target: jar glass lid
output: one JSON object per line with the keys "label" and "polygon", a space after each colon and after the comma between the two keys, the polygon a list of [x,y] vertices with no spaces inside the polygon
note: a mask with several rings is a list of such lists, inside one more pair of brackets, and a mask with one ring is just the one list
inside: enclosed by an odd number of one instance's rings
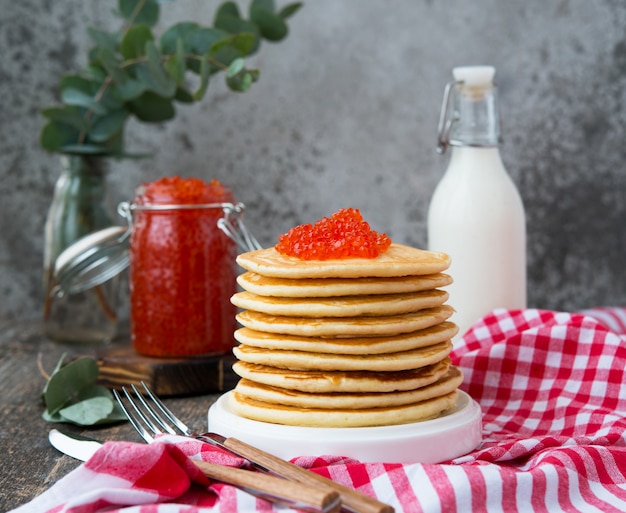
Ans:
{"label": "jar glass lid", "polygon": [[53,273],[53,281],[54,285],[51,293],[57,296],[82,292],[102,284],[122,272],[129,264],[129,251],[130,227],[114,226],[87,235],[65,249],[57,258]]}

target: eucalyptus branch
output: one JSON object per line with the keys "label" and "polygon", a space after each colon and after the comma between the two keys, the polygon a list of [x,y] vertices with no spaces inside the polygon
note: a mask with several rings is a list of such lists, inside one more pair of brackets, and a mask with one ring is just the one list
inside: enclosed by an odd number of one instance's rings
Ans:
{"label": "eucalyptus branch", "polygon": [[[249,19],[243,19],[235,2],[227,1],[218,7],[213,26],[205,26],[195,22],[176,23],[156,38],[152,31],[158,20],[160,7],[157,0],[118,0],[118,11],[123,17],[122,31],[114,34],[90,28],[90,34],[97,45],[89,51],[89,64],[82,74],[65,76],[61,81],[62,105],[42,110],[47,122],[41,131],[41,144],[47,150],[61,153],[124,156],[123,131],[126,121],[132,116],[143,122],[164,122],[174,117],[176,102],[191,103],[202,100],[212,75],[223,71],[227,86],[233,91],[245,92],[258,80],[259,70],[245,68],[245,59],[259,49],[262,40],[277,42],[285,38],[288,32],[286,20],[301,8],[301,3],[289,4],[276,12],[273,0],[250,0]],[[199,86],[191,91],[185,77],[188,71],[199,76]]]}
{"label": "eucalyptus branch", "polygon": [[46,371],[43,365],[43,356],[41,352],[39,352],[37,356],[37,366],[40,373],[47,381],[50,377],[50,376]]}
{"label": "eucalyptus branch", "polygon": [[[100,88],[94,97],[94,101],[98,102],[102,101],[102,99],[108,88],[113,82],[112,76],[107,76]],[[89,123],[94,114],[94,111],[88,108],[83,118],[86,126]],[[78,144],[83,144],[87,136],[87,131],[82,129],[79,133]]]}

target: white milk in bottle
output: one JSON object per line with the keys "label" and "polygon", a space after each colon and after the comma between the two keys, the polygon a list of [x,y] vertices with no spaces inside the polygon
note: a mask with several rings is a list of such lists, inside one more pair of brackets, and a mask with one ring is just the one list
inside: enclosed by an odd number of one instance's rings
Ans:
{"label": "white milk in bottle", "polygon": [[449,83],[446,87],[439,125],[439,152],[443,154],[450,145],[451,155],[447,169],[433,195],[428,214],[428,246],[430,250],[449,253],[452,262],[448,272],[455,282],[447,288],[450,294],[449,303],[456,311],[451,320],[459,326],[461,336],[479,319],[493,309],[501,307],[512,309],[526,308],[526,237],[524,208],[519,193],[503,165],[498,147],[499,129],[497,110],[496,88],[493,81],[495,69],[489,66],[456,67],[453,71],[454,81]]}

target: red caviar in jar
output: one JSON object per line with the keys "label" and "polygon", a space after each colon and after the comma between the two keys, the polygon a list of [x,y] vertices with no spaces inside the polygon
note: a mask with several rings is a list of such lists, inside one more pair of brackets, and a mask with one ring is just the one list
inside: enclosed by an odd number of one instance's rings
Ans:
{"label": "red caviar in jar", "polygon": [[229,352],[234,344],[235,308],[230,302],[230,297],[236,292],[235,245],[217,226],[217,222],[223,215],[222,203],[233,203],[233,194],[215,179],[209,183],[193,178],[167,177],[141,186],[137,191],[134,206],[133,228],[130,247],[130,274],[131,338],[134,349],[140,354],[159,357],[180,356]]}
{"label": "red caviar in jar", "polygon": [[305,260],[320,260],[354,258],[375,258],[388,249],[392,241],[387,235],[371,230],[370,225],[364,221],[359,209],[347,208],[338,211],[329,218],[323,218],[314,224],[304,224],[293,228],[285,234],[279,236],[275,249],[282,254],[299,258]]}

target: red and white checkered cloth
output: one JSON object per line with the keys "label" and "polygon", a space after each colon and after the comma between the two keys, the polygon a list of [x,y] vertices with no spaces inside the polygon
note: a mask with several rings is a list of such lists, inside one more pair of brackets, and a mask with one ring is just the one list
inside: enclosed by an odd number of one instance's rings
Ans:
{"label": "red and white checkered cloth", "polygon": [[[339,457],[297,458],[294,462],[393,505],[397,512],[514,511],[571,511],[626,512],[626,308],[602,308],[574,314],[535,310],[496,310],[477,323],[456,346],[451,358],[465,373],[463,388],[480,404],[483,412],[483,443],[472,453],[443,464],[366,464]],[[15,512],[83,513],[113,511],[128,513],[198,513],[213,512],[284,511],[226,485],[208,483],[184,455],[236,466],[242,462],[196,441],[167,436],[150,445],[109,442],[90,460],[66,476],[43,494]]]}

